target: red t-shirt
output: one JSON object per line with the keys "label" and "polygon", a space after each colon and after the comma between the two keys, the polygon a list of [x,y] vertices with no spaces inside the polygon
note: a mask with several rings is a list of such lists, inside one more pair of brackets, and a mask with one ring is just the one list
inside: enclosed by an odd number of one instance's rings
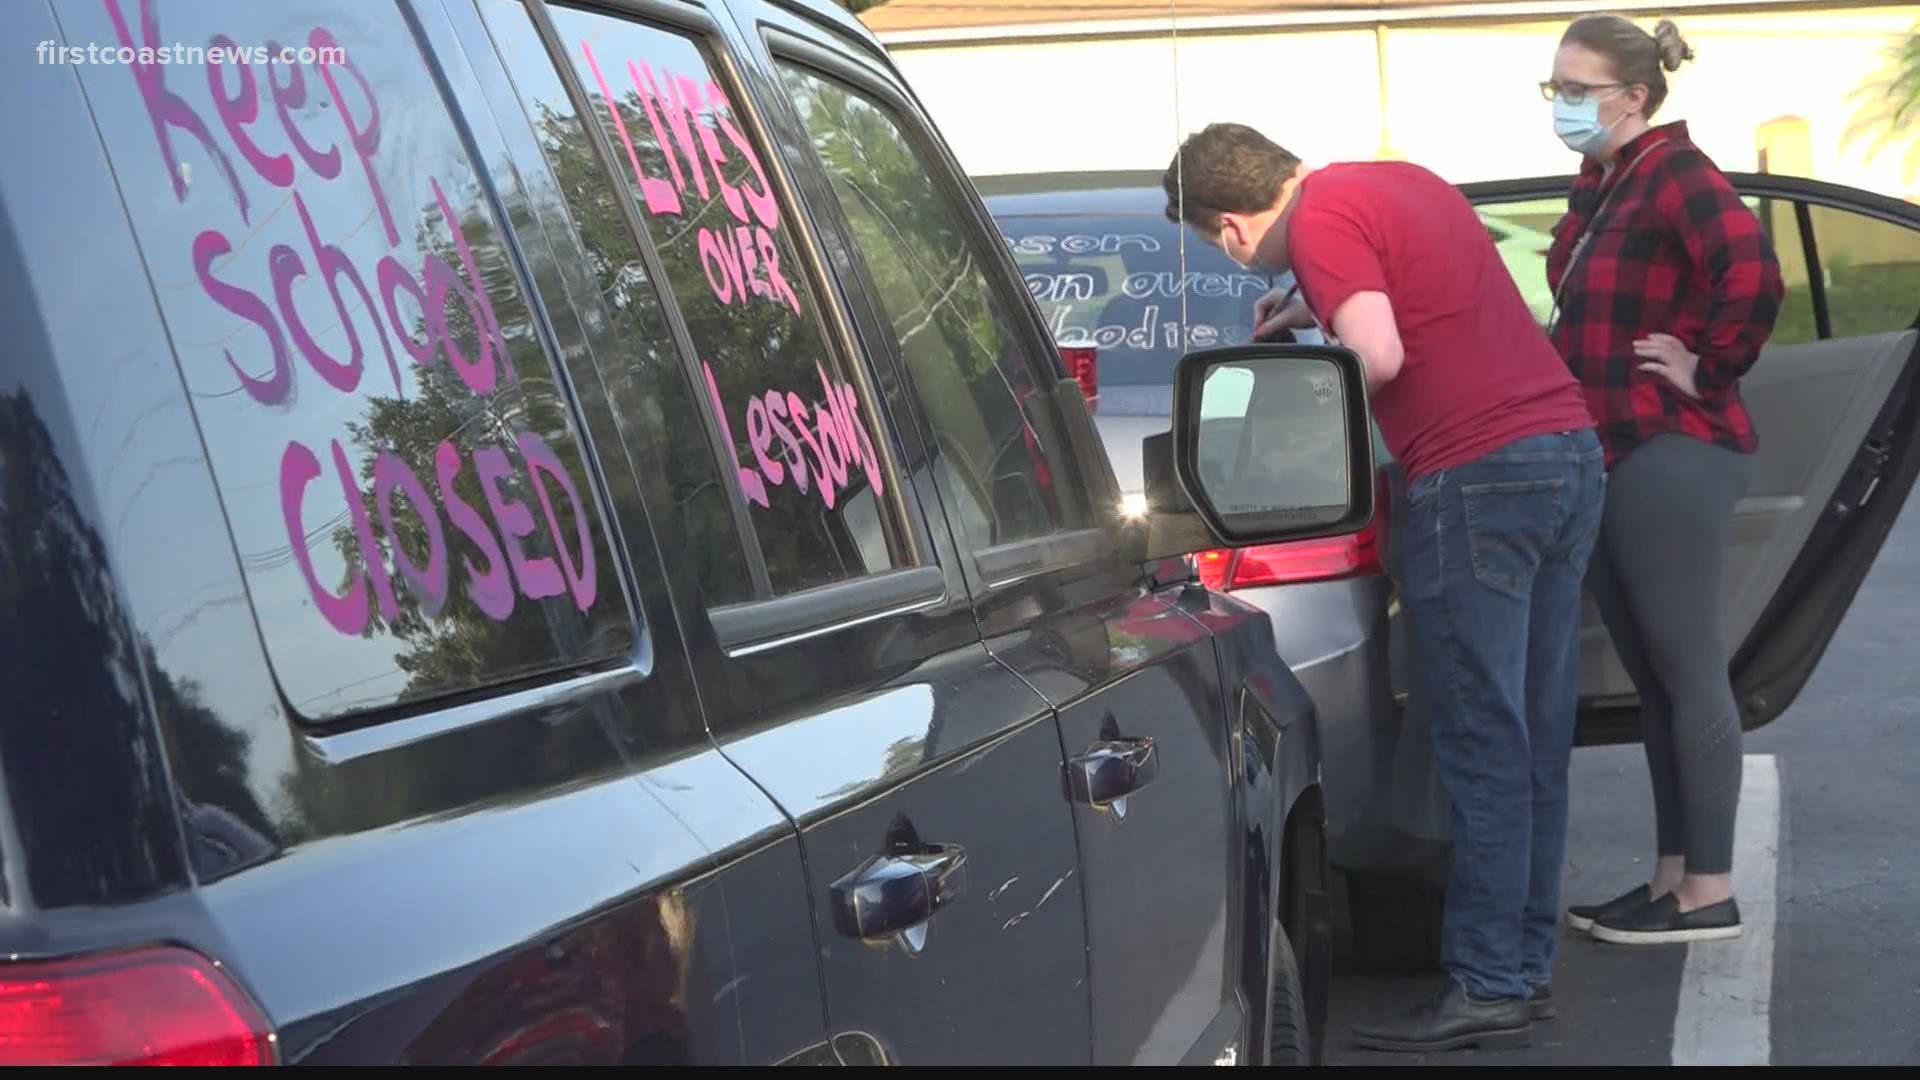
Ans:
{"label": "red t-shirt", "polygon": [[1341,305],[1359,291],[1380,291],[1390,299],[1405,352],[1399,375],[1372,395],[1371,406],[1388,448],[1412,478],[1465,463],[1522,437],[1595,426],[1579,385],[1531,313],[1472,204],[1456,188],[1427,169],[1403,161],[1335,164],[1310,174],[1300,185],[1286,234],[1294,272],[1310,310],[1328,332]]}

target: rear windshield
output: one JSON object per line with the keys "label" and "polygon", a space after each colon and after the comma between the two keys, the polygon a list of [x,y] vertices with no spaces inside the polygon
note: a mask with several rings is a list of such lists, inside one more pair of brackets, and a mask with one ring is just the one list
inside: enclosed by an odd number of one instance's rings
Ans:
{"label": "rear windshield", "polygon": [[1271,286],[1268,274],[1244,272],[1216,248],[1188,235],[1182,275],[1179,227],[1155,214],[1133,216],[1005,215],[997,220],[1058,346],[1097,346],[1100,387],[1168,385],[1180,355],[1191,349],[1248,343],[1251,339],[1253,306]]}

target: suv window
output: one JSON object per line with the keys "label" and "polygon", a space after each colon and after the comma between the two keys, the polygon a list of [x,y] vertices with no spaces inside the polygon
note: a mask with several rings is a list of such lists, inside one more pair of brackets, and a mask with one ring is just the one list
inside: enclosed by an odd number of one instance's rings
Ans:
{"label": "suv window", "polygon": [[[1243,270],[1212,245],[1186,237],[1183,276],[1180,229],[1157,211],[1164,200],[1155,187],[1140,202],[1153,212],[1088,214],[1027,210],[1019,205],[1025,197],[1054,198],[1071,190],[1071,179],[1063,176],[1057,190],[1036,189],[1032,196],[1004,195],[989,199],[989,207],[1058,346],[1089,347],[1096,349],[1098,417],[1171,417],[1174,367],[1187,351],[1250,343],[1255,302],[1272,287],[1290,288],[1293,276]],[[1138,483],[1139,431],[1121,424],[1107,432],[1109,455],[1127,488]],[[1376,462],[1384,466],[1393,460],[1376,426],[1372,430]],[[1297,331],[1296,340],[1315,343],[1325,340],[1317,330]]]}
{"label": "suv window", "polygon": [[604,325],[589,325],[588,336],[623,438],[639,466],[663,471],[673,502],[660,525],[677,531],[681,556],[695,566],[706,602],[718,605],[752,600],[755,591],[732,510],[729,488],[722,481],[699,401],[685,371],[651,273],[623,207],[622,190],[611,180],[559,72],[522,0],[490,0],[483,8],[491,41],[509,72],[570,217],[598,289],[598,301],[579,305],[604,318]]}
{"label": "suv window", "polygon": [[897,518],[888,509],[889,480],[879,449],[887,429],[859,381],[848,379],[828,349],[819,318],[821,300],[808,282],[768,170],[701,46],[690,38],[614,16],[552,8],[552,19],[621,166],[621,173],[664,264],[670,296],[690,331],[707,400],[734,458],[726,469],[747,504],[774,593],[788,593],[886,571],[907,563]]}
{"label": "suv window", "polygon": [[315,25],[309,9],[218,0],[128,19],[132,5],[66,4],[61,11],[75,40],[244,50],[235,61],[197,65],[82,65],[74,69],[86,90],[158,297],[275,675],[294,712],[311,720],[505,682],[625,654],[634,634],[578,435],[492,209],[432,75],[399,18]]}
{"label": "suv window", "polygon": [[1159,201],[1149,192],[1152,213],[1099,215],[1027,213],[1008,208],[996,219],[1058,346],[1097,348],[1100,413],[1170,415],[1172,375],[1179,358],[1189,350],[1249,343],[1254,303],[1273,286],[1269,275],[1242,270],[1216,248],[1188,237],[1182,278],[1180,228],[1158,214]]}
{"label": "suv window", "polygon": [[849,222],[932,433],[941,448],[942,494],[975,549],[1004,545],[1094,525],[1088,494],[1052,400],[1051,364],[1031,354],[968,237],[966,219],[931,175],[894,113],[859,92],[807,70],[782,65],[782,77]]}

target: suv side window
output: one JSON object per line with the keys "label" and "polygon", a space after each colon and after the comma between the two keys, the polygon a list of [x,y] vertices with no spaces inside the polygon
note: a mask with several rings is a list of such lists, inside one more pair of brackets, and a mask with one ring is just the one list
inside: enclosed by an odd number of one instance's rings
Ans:
{"label": "suv side window", "polygon": [[809,283],[771,176],[705,49],[692,38],[617,16],[551,7],[552,21],[618,160],[626,184],[664,265],[668,288],[697,353],[697,377],[731,459],[723,469],[746,506],[773,594],[785,594],[881,573],[911,563],[883,454],[888,432],[860,377],[848,378],[830,351],[820,318],[821,300]]}
{"label": "suv side window", "polygon": [[655,280],[624,210],[622,193],[606,172],[587,128],[522,0],[489,0],[481,8],[491,42],[506,67],[564,203],[597,288],[605,325],[589,335],[622,438],[638,467],[661,469],[673,496],[668,514],[680,539],[684,558],[696,568],[705,600],[712,606],[751,601],[755,594],[728,484],[723,484],[704,415],[687,379]]}
{"label": "suv side window", "polygon": [[[282,694],[296,716],[313,721],[575,669],[629,653],[636,633],[574,417],[537,329],[490,194],[413,36],[398,16],[315,24],[312,9],[225,0],[190,5],[62,4],[72,40],[159,46],[174,42],[237,50],[226,63],[76,66],[137,234],[245,577],[248,597]],[[141,497],[138,475],[103,480],[128,499]]]}
{"label": "suv side window", "polygon": [[934,178],[894,111],[861,92],[806,69],[782,63],[781,75],[847,219],[941,456],[941,493],[975,551],[1098,525],[1050,393],[1054,382],[1045,358],[1033,355],[1015,329],[1015,317],[991,282],[962,214]]}

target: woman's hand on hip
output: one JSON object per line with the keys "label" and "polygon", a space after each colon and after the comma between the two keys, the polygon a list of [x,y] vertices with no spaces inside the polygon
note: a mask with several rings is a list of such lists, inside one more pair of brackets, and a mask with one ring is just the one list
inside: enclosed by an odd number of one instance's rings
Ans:
{"label": "woman's hand on hip", "polygon": [[1645,361],[1638,366],[1640,370],[1659,375],[1690,398],[1698,399],[1700,395],[1695,382],[1695,375],[1699,365],[1699,356],[1691,351],[1678,339],[1670,335],[1655,333],[1634,343],[1634,352]]}

